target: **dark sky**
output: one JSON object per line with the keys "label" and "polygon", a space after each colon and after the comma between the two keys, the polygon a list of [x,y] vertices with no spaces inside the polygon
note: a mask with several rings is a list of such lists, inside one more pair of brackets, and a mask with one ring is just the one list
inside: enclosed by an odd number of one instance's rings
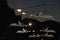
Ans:
{"label": "dark sky", "polygon": [[34,12],[40,12],[41,10],[49,12],[47,13],[51,15],[52,15],[56,20],[60,22],[60,0],[6,0],[8,1],[8,5],[12,8],[16,8],[14,9],[21,7],[25,9],[26,11],[30,11],[31,13],[31,11]]}

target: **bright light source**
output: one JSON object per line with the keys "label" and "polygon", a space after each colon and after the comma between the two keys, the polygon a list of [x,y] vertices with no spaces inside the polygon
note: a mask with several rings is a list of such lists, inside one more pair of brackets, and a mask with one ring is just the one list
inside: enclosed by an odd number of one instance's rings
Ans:
{"label": "bright light source", "polygon": [[21,13],[24,15],[27,13],[23,12]]}
{"label": "bright light source", "polygon": [[22,9],[17,9],[16,11],[18,12],[22,12]]}
{"label": "bright light source", "polygon": [[27,24],[30,26],[32,26],[32,23]]}

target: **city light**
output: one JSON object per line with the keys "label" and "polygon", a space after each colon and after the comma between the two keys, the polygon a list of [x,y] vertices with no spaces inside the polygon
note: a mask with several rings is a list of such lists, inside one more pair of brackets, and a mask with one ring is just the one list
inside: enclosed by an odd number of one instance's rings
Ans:
{"label": "city light", "polygon": [[24,15],[27,13],[23,12],[21,13]]}
{"label": "city light", "polygon": [[18,12],[22,12],[22,9],[17,9],[16,11]]}
{"label": "city light", "polygon": [[28,25],[31,26],[32,26],[32,25],[31,21]]}

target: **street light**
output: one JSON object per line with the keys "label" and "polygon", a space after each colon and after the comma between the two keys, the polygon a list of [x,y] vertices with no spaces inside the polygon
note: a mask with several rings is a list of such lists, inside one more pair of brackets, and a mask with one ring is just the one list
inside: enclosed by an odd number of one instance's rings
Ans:
{"label": "street light", "polygon": [[17,7],[16,12],[20,13],[17,15],[21,16],[18,18],[22,18],[22,16],[26,14],[24,10],[22,9],[24,8],[18,8]]}
{"label": "street light", "polygon": [[28,23],[29,26],[33,26],[32,25],[31,21],[30,23]]}
{"label": "street light", "polygon": [[20,15],[25,15],[26,14],[23,10],[22,8],[17,8],[16,11],[20,13],[22,14]]}
{"label": "street light", "polygon": [[22,9],[21,8],[17,8],[16,11],[18,12],[22,12]]}

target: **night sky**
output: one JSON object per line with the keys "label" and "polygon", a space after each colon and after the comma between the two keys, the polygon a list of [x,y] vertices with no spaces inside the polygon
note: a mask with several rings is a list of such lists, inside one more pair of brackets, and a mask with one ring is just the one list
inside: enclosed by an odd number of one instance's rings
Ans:
{"label": "night sky", "polygon": [[38,12],[42,11],[41,10],[49,12],[48,13],[48,14],[53,16],[56,20],[57,21],[59,21],[60,23],[60,0],[7,0],[8,2],[8,4],[10,7],[15,9],[21,7],[25,9],[26,11],[31,12],[31,11],[35,13]]}

